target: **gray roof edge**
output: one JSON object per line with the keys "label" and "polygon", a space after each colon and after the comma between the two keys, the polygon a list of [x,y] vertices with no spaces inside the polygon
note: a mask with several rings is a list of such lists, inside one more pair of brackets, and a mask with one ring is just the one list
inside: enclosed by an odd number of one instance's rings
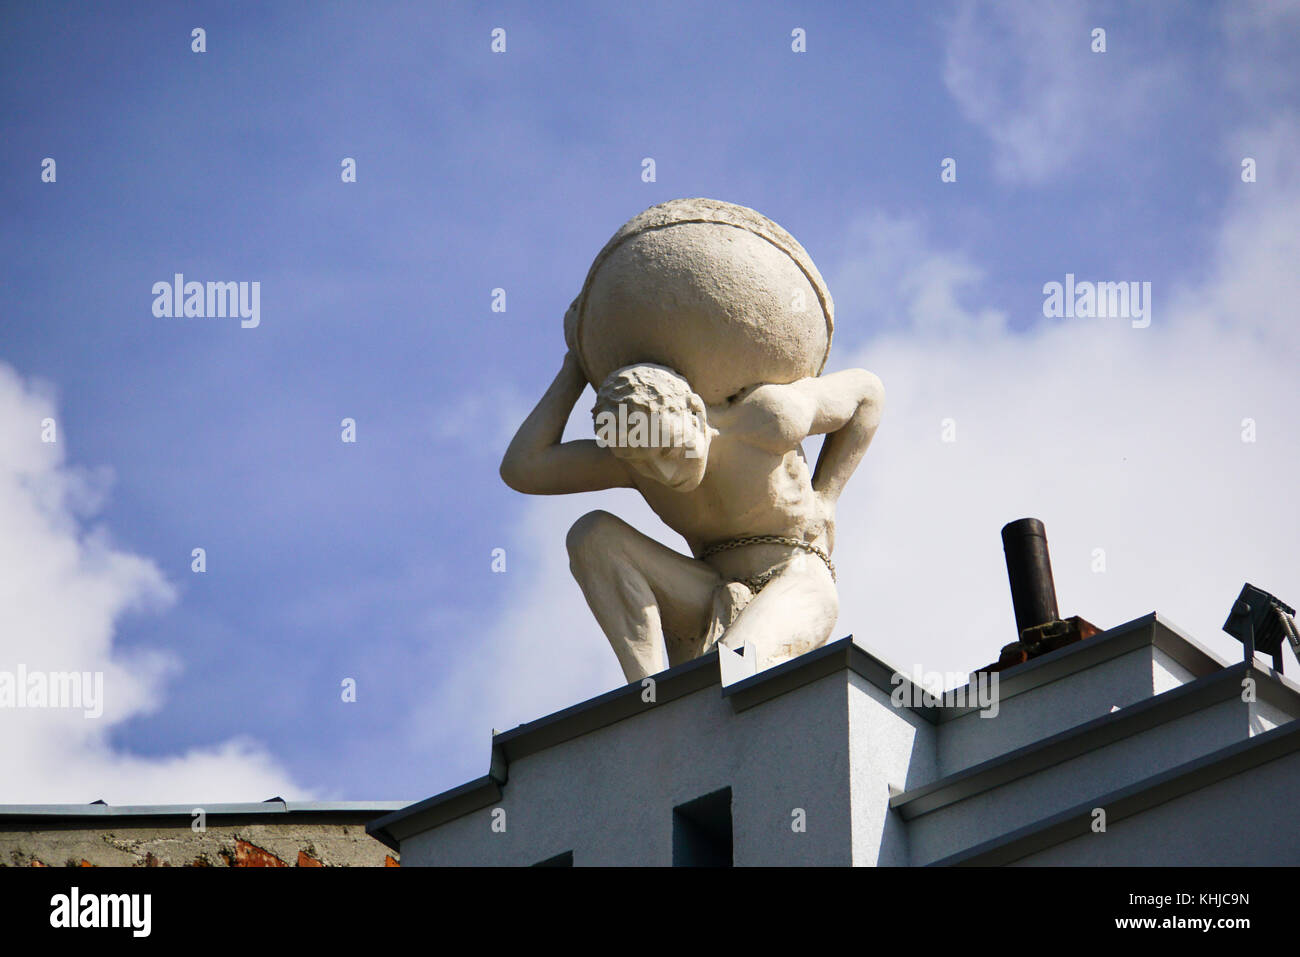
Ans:
{"label": "gray roof edge", "polygon": [[916,685],[906,673],[891,665],[878,655],[860,643],[855,642],[850,652],[849,663],[851,670],[892,699],[897,692],[902,692],[903,703],[900,710],[908,710],[935,725],[940,721],[944,708],[939,699],[930,695],[927,689]]}
{"label": "gray roof edge", "polygon": [[1250,672],[1264,679],[1256,685],[1257,699],[1275,706],[1296,718],[1300,718],[1300,686],[1285,679],[1285,676],[1277,673],[1263,665],[1257,659],[1250,665]]}
{"label": "gray roof edge", "polygon": [[[493,762],[489,774],[389,814],[368,824],[367,832],[394,849],[405,836],[442,824],[501,799],[510,761],[647,711],[680,697],[721,683],[716,651],[655,675],[656,698],[652,704],[642,702],[642,685],[637,681],[499,734],[493,737]],[[889,667],[855,644],[850,635],[720,690],[728,697],[737,689],[761,694],[767,684],[771,692],[750,704],[779,695],[835,671],[850,667],[857,656],[865,656],[882,668]]]}
{"label": "gray roof edge", "polygon": [[938,704],[918,703],[928,699],[926,690],[915,685],[907,675],[889,664],[851,634],[723,688],[722,695],[730,699],[736,712],[745,710],[839,671],[846,669],[861,677],[886,695],[891,696],[901,688],[906,692],[900,709],[913,712],[931,723],[935,723],[942,708]]}
{"label": "gray roof edge", "polygon": [[[493,750],[508,762],[633,716],[661,704],[721,682],[714,652],[654,675],[656,694],[653,704],[642,701],[642,684],[636,681],[493,736]],[[738,712],[813,681],[841,667],[849,668],[888,694],[899,687],[895,675],[908,687],[913,684],[907,674],[891,666],[851,634],[721,689]],[[1153,612],[1003,672],[999,677],[999,693],[1004,699],[1155,641],[1154,626],[1158,623],[1218,667],[1224,666],[1203,648]],[[958,717],[977,708],[947,706],[937,703],[905,706],[932,723]],[[495,775],[504,781],[504,769]],[[914,702],[924,696],[908,696]]]}
{"label": "gray roof edge", "polygon": [[818,647],[721,688],[722,698],[728,699],[736,712],[743,711],[831,674],[850,667],[853,650],[858,647],[854,644],[853,636],[849,635]]}
{"label": "gray roof edge", "polygon": [[[1173,623],[1166,617],[1157,613],[1151,613],[1157,626],[1154,635],[1154,644],[1199,677],[1212,671],[1228,667],[1237,662],[1224,662],[1211,650]],[[1178,642],[1169,642],[1170,637],[1177,638]]]}
{"label": "gray roof edge", "polygon": [[1258,655],[1253,662],[1253,668],[1271,678],[1279,688],[1285,689],[1300,699],[1300,685],[1293,681],[1283,673],[1279,673],[1261,661]]}
{"label": "gray roof edge", "polygon": [[366,832],[392,849],[400,850],[400,841],[414,833],[432,828],[501,800],[502,792],[500,781],[490,775],[486,775],[426,799],[393,811],[368,823]]}
{"label": "gray roof edge", "polygon": [[[1249,672],[1243,662],[1088,721],[896,795],[890,799],[889,806],[910,820],[1112,744],[1239,695],[1239,679]],[[1261,687],[1273,687],[1266,682]]]}
{"label": "gray roof edge", "polygon": [[[641,682],[633,682],[498,734],[492,738],[492,765],[489,774],[373,821],[367,830],[386,844],[418,829],[434,827],[500,799],[510,762],[642,713],[680,697],[720,684],[716,651],[654,675],[656,693],[654,703],[643,702]],[[719,690],[724,698],[729,698],[738,712],[843,669],[851,670],[887,694],[897,690],[896,675],[910,687],[912,680],[849,635]],[[1155,641],[1151,632],[1158,618],[1153,612],[1011,669],[1014,695]],[[904,706],[932,723],[977,709],[911,704]],[[1001,697],[1010,697],[1000,679]],[[1063,668],[1051,667],[1064,660],[1069,663]],[[1185,637],[1170,627],[1176,638]],[[1086,651],[1085,658],[1072,657]],[[481,797],[482,803],[468,807]],[[401,835],[393,826],[401,825]]]}
{"label": "gray roof edge", "polygon": [[632,682],[576,704],[494,735],[491,746],[508,762],[643,712],[682,696],[720,683],[720,675],[717,663],[717,653],[713,652],[646,678],[654,682],[655,694],[652,703],[643,700],[643,682]]}
{"label": "gray roof edge", "polygon": [[[1152,612],[1103,631],[1091,637],[1067,645],[999,672],[999,697],[1003,700],[1034,689],[1154,642],[1154,628],[1158,614]],[[951,709],[945,720],[976,709]]]}
{"label": "gray roof edge", "polygon": [[1105,807],[1109,825],[1300,750],[1300,722],[1290,722],[1129,785],[1078,804],[1059,813],[930,863],[928,866],[1002,866],[1091,832],[1092,813],[1096,807]]}
{"label": "gray roof edge", "polygon": [[[998,673],[999,699],[1005,700],[1081,671],[1144,646],[1159,646],[1200,678],[1229,666],[1199,643],[1154,611]],[[898,686],[889,679],[898,674],[909,686],[914,685],[905,673],[894,668],[856,639],[853,644],[861,656],[853,660],[854,670],[883,691],[891,694]],[[933,704],[910,708],[932,722],[944,722],[981,710],[980,706],[943,704],[941,700]]]}
{"label": "gray roof edge", "polygon": [[[1168,654],[1199,678],[1230,666],[1161,615],[1154,611],[1084,639],[999,672],[999,698],[1003,701],[1145,646],[1153,646]],[[940,721],[952,720],[979,709],[970,706],[961,708],[945,707],[940,710]]]}
{"label": "gray roof edge", "polygon": [[[506,763],[639,714],[683,696],[721,683],[716,651],[652,676],[656,692],[654,702],[644,702],[642,682],[634,682],[498,734],[493,739],[493,748],[502,754]],[[895,689],[887,676],[900,673],[856,642],[851,634],[720,689],[723,697],[730,699],[738,712],[844,668],[851,668],[888,693]],[[917,707],[912,709],[932,719],[934,709]]]}

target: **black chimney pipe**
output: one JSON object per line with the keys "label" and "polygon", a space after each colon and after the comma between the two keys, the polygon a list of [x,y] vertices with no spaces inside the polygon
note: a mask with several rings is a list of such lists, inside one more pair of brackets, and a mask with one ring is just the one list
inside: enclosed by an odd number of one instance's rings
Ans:
{"label": "black chimney pipe", "polygon": [[1059,620],[1059,615],[1044,525],[1037,518],[1024,518],[1005,525],[1001,531],[1018,633]]}

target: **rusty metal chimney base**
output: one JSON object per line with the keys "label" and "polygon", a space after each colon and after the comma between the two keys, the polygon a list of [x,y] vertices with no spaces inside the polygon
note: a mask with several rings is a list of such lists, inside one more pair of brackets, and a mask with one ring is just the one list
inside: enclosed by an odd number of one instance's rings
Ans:
{"label": "rusty metal chimney base", "polygon": [[975,672],[998,672],[1100,633],[1101,629],[1079,616],[1072,616],[1067,619],[1053,621],[1025,629],[1020,634],[1020,640],[1003,647],[997,662],[981,668]]}

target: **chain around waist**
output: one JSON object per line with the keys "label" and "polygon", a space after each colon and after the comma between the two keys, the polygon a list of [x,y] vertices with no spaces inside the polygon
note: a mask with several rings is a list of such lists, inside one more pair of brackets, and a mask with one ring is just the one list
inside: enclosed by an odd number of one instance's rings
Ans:
{"label": "chain around waist", "polygon": [[[772,535],[759,535],[755,536],[746,536],[706,547],[701,554],[702,559],[728,550],[755,544],[777,544],[797,548],[815,555],[825,563],[832,577],[832,581],[837,581],[835,567],[828,553],[820,547],[811,543],[791,537]],[[760,576],[765,578],[771,576]]]}

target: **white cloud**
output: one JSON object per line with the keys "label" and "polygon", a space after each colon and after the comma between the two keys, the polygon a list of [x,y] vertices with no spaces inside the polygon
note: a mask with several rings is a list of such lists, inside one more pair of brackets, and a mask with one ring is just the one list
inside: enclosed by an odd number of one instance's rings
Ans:
{"label": "white cloud", "polygon": [[[101,798],[112,804],[265,799],[273,795],[306,796],[265,750],[252,741],[232,740],[166,757],[142,757],[118,750],[109,742],[110,729],[130,718],[155,711],[162,703],[166,680],[181,666],[174,656],[158,652],[128,654],[114,645],[115,630],[124,615],[162,610],[174,601],[174,590],[152,561],[113,546],[106,528],[92,523],[107,494],[109,474],[67,466],[64,453],[69,433],[47,388],[25,383],[11,367],[0,363],[0,671],[16,676],[20,665],[31,672],[103,672],[103,716],[88,719],[82,709],[0,707],[0,803],[82,803]],[[42,421],[54,419],[57,442],[42,442]]]}
{"label": "white cloud", "polygon": [[[950,314],[947,329],[918,326],[879,339],[839,364],[866,366],[883,377],[890,401],[879,434],[841,504],[836,559],[844,578],[862,586],[842,589],[841,627],[904,666],[966,672],[996,658],[999,646],[1016,638],[998,531],[1009,520],[1032,514],[1046,521],[1062,614],[1078,614],[1106,628],[1156,609],[1227,658],[1240,656],[1240,647],[1219,630],[1242,582],[1248,580],[1293,602],[1300,596],[1300,519],[1290,504],[1299,467],[1292,305],[1300,294],[1296,272],[1300,190],[1278,184],[1233,205],[1223,222],[1214,267],[1206,279],[1188,279],[1178,290],[1157,290],[1152,326],[1138,330],[1122,319],[1047,320],[1026,335],[1005,335],[989,324],[987,306]],[[905,272],[857,290],[867,301],[896,302],[905,314],[926,300],[979,302],[980,279],[959,256],[934,251],[919,240],[919,226],[879,225],[902,260],[938,263],[926,286],[917,287]],[[1263,155],[1283,155],[1296,145],[1296,125],[1283,122],[1251,136]],[[879,275],[873,262],[845,266],[845,278]],[[956,421],[956,442],[941,442],[941,421]],[[1254,419],[1258,440],[1242,442],[1244,419]],[[1092,572],[1094,549],[1104,549],[1105,573]],[[895,245],[902,234],[917,243],[909,249]],[[952,323],[975,331],[953,336]]]}
{"label": "white cloud", "polygon": [[963,0],[945,26],[944,82],[965,116],[994,141],[994,169],[1003,180],[1037,184],[1091,158],[1116,154],[1115,145],[1142,129],[1142,119],[1159,113],[1159,96],[1172,87],[1167,65],[1152,62],[1135,67],[1133,55],[1122,52],[1123,37],[1108,37],[1106,54],[1091,52],[1092,30],[1107,25],[1090,18],[1080,4],[1046,4],[1028,0],[1001,2]]}
{"label": "white cloud", "polygon": [[1295,160],[1300,153],[1300,124],[1295,113],[1234,133],[1230,143],[1231,155],[1256,159],[1258,182],[1252,183],[1233,182],[1229,213],[1217,238],[1215,267],[1210,280],[1202,285],[1192,284],[1179,291],[1178,307],[1222,336],[1256,336],[1278,347],[1294,350],[1300,343],[1300,330],[1295,321],[1295,304],[1300,301],[1300,220],[1297,216],[1300,179]]}
{"label": "white cloud", "polygon": [[[841,268],[833,286],[837,314],[856,325],[882,332],[903,332],[907,334],[976,336],[1000,334],[1006,327],[1006,313],[987,306],[972,311],[960,301],[966,290],[983,276],[979,268],[964,255],[927,246],[921,221],[875,213],[863,216],[851,226],[843,244],[845,260],[850,260],[853,268]],[[831,365],[836,368],[845,367],[837,352],[832,352]]]}

